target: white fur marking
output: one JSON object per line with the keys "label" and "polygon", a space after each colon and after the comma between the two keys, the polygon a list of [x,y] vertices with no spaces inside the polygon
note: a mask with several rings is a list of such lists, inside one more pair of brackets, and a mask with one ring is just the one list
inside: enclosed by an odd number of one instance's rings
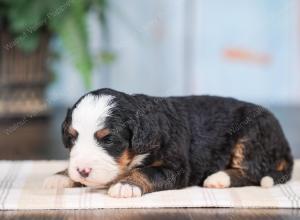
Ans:
{"label": "white fur marking", "polygon": [[141,191],[140,187],[133,185],[125,183],[117,183],[111,186],[110,187],[108,191],[108,195],[112,197],[119,198],[124,198],[139,197],[142,195],[142,191]]}
{"label": "white fur marking", "polygon": [[[72,113],[72,122],[71,126],[78,132],[78,137],[70,153],[69,174],[71,179],[76,182],[80,182],[88,186],[101,187],[111,181],[118,176],[120,171],[118,165],[112,156],[111,156],[96,142],[94,135],[97,130],[104,128],[104,123],[106,119],[110,114],[111,110],[116,105],[112,101],[114,97],[109,95],[104,95],[98,96],[90,94],[82,99]],[[90,174],[87,178],[83,179],[77,171],[77,168],[81,169],[85,169],[87,168],[92,170]]]}
{"label": "white fur marking", "polygon": [[204,187],[211,188],[226,188],[230,186],[230,179],[229,175],[225,172],[224,171],[220,171],[211,175],[206,178],[203,184]]}
{"label": "white fur marking", "polygon": [[43,183],[43,188],[46,189],[57,189],[68,188],[73,187],[74,183],[70,178],[64,175],[56,174],[46,178]]}
{"label": "white fur marking", "polygon": [[112,108],[116,106],[112,101],[115,97],[108,95],[97,96],[89,94],[79,102],[77,106],[74,110],[72,114],[72,127],[82,134],[82,133],[89,134],[103,128],[106,117],[108,117]]}
{"label": "white fur marking", "polygon": [[147,153],[145,154],[143,154],[135,156],[128,167],[128,171],[129,170],[137,166],[142,164],[144,160],[149,154]]}
{"label": "white fur marking", "polygon": [[274,182],[273,178],[269,176],[266,176],[262,178],[260,182],[261,187],[265,188],[269,188],[274,186]]}

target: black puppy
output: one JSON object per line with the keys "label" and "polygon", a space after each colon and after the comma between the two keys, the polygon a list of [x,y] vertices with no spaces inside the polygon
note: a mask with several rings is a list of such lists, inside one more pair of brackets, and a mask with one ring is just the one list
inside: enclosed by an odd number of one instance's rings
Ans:
{"label": "black puppy", "polygon": [[45,182],[45,187],[72,187],[79,183],[86,186],[101,187],[109,187],[108,194],[114,197],[135,197],[143,194],[161,190],[178,189],[189,186],[197,185],[212,188],[219,188],[258,185],[269,187],[279,183],[284,183],[290,179],[293,166],[293,160],[288,143],[277,120],[269,111],[262,107],[230,98],[225,98],[210,96],[194,96],[161,98],[142,95],[129,95],[109,89],[101,89],[89,93],[80,98],[74,106],[68,110],[66,118],[62,126],[62,133],[64,145],[70,150],[69,166],[67,170],[48,178]]}

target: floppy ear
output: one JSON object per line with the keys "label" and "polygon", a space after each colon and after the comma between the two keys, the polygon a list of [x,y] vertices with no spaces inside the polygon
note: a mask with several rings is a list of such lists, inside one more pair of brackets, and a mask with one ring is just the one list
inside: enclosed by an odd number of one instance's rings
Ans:
{"label": "floppy ear", "polygon": [[68,108],[66,117],[65,118],[61,126],[62,138],[63,143],[66,148],[69,148],[70,143],[68,142],[70,142],[70,138],[68,133],[69,127],[70,129],[71,119],[71,110],[72,109]]}
{"label": "floppy ear", "polygon": [[143,154],[151,151],[160,147],[160,133],[158,117],[156,114],[152,113],[137,113],[135,119],[131,121],[130,126],[130,128],[132,132],[131,145],[133,151],[138,154]]}

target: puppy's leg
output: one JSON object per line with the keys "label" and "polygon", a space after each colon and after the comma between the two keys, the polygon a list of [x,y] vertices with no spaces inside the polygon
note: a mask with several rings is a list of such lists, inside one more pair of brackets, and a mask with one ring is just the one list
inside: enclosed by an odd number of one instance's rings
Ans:
{"label": "puppy's leg", "polygon": [[222,188],[235,187],[251,185],[259,185],[259,181],[256,179],[252,179],[248,176],[246,171],[239,169],[228,169],[223,171],[219,171],[209,176],[204,180],[203,185],[204,187],[211,188]]}
{"label": "puppy's leg", "polygon": [[[215,188],[238,187],[255,185],[253,186],[271,187],[275,184],[284,183],[290,179],[293,166],[293,160],[287,143],[284,138],[283,134],[279,131],[270,133],[271,130],[279,126],[270,116],[259,119],[262,120],[260,129],[266,129],[263,132],[255,127],[246,128],[248,136],[243,138],[238,139],[232,150],[231,160],[226,170],[215,173],[207,177],[203,183],[204,187]],[[270,134],[270,137],[266,138],[261,134]],[[267,117],[269,117],[269,121],[265,121]],[[271,124],[272,120],[275,124]]]}
{"label": "puppy's leg", "polygon": [[66,169],[51,176],[46,178],[44,181],[43,186],[43,188],[47,189],[51,189],[68,188],[73,187],[75,186],[75,182],[70,179],[68,175],[67,169]]}
{"label": "puppy's leg", "polygon": [[144,194],[156,191],[172,189],[177,188],[177,181],[183,174],[183,172],[178,172],[167,169],[160,167],[143,167],[145,168],[140,168],[132,170],[127,176],[121,178],[109,187],[108,194],[113,197],[125,198],[132,197],[138,197]]}

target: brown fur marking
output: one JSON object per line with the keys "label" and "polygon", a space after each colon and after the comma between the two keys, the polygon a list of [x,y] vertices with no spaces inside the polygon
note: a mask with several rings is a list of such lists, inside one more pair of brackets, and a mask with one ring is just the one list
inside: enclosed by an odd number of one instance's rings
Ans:
{"label": "brown fur marking", "polygon": [[100,130],[98,130],[95,134],[95,136],[100,139],[101,139],[110,134],[110,130],[108,128],[104,128]]}
{"label": "brown fur marking", "polygon": [[128,166],[131,162],[133,158],[133,154],[132,153],[131,154],[127,148],[117,160],[118,163],[121,171],[124,172],[125,172]]}
{"label": "brown fur marking", "polygon": [[286,160],[281,160],[281,162],[280,160],[278,164],[277,162],[276,170],[279,171],[284,171],[286,169],[287,165],[287,164]]}
{"label": "brown fur marking", "polygon": [[58,175],[70,176],[68,174],[68,169],[64,169],[66,170],[63,170],[59,172],[55,173]]}
{"label": "brown fur marking", "polygon": [[155,161],[149,166],[154,167],[158,167],[162,165],[163,163],[163,161],[159,160]]}
{"label": "brown fur marking", "polygon": [[243,165],[244,155],[245,147],[244,142],[247,140],[243,139],[240,139],[236,144],[233,149],[231,162],[230,167],[233,168],[239,169],[243,169]]}
{"label": "brown fur marking", "polygon": [[120,180],[120,182],[125,183],[133,184],[140,187],[141,188],[143,193],[148,193],[153,191],[153,186],[149,180],[140,170],[136,169],[134,170],[133,170],[125,177]]}
{"label": "brown fur marking", "polygon": [[71,136],[76,137],[78,136],[78,132],[74,129],[75,128],[69,127],[68,131]]}

